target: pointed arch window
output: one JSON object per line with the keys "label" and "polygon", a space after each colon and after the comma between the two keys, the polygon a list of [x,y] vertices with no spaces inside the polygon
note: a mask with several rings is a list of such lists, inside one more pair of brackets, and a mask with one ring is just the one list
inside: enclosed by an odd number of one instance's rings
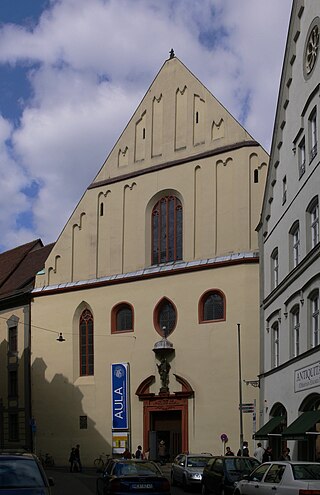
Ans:
{"label": "pointed arch window", "polygon": [[224,295],[221,291],[215,290],[209,290],[202,296],[199,302],[199,323],[205,323],[215,321],[221,321],[225,320],[225,299]]}
{"label": "pointed arch window", "polygon": [[87,309],[82,312],[80,319],[79,326],[80,348],[80,376],[86,376],[94,374],[94,341],[93,343],[94,331],[93,316],[91,312]]}
{"label": "pointed arch window", "polygon": [[159,334],[163,337],[167,337],[172,333],[175,328],[177,320],[177,312],[175,307],[173,303],[168,299],[164,298],[156,307],[154,311],[154,324],[155,328]]}
{"label": "pointed arch window", "polygon": [[183,216],[181,201],[176,196],[170,195],[161,198],[155,205],[152,211],[152,264],[158,264],[182,259],[182,238],[183,230],[182,226]]}

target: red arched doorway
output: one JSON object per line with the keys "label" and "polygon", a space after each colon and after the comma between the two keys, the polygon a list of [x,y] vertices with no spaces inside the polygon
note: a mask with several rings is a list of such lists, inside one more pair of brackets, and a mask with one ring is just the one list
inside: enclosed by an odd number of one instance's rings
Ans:
{"label": "red arched doorway", "polygon": [[158,445],[161,440],[165,441],[167,459],[172,460],[178,453],[188,451],[188,400],[194,396],[194,392],[188,382],[183,378],[174,374],[176,381],[182,385],[182,390],[178,392],[173,392],[172,394],[168,392],[156,394],[149,392],[149,386],[155,382],[155,376],[151,375],[141,383],[136,392],[140,400],[143,401],[143,440],[145,449],[150,449],[150,459],[158,459]]}

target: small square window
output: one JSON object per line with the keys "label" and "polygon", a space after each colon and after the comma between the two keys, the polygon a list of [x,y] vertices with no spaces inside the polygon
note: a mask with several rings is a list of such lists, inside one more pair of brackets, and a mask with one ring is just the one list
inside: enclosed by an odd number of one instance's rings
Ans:
{"label": "small square window", "polygon": [[80,416],[79,419],[79,423],[80,429],[87,429],[87,416]]}

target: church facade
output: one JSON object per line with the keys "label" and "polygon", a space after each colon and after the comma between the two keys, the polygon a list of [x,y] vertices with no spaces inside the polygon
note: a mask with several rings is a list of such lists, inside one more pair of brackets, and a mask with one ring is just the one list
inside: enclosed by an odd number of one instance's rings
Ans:
{"label": "church facade", "polygon": [[[268,156],[264,150],[184,65],[172,54],[165,62],[97,175],[80,200],[47,259],[44,271],[37,275],[32,304],[32,408],[37,427],[34,440],[37,450],[50,452],[58,463],[64,463],[71,447],[77,443],[81,444],[83,463],[89,465],[100,452],[119,454],[127,447],[134,452],[139,443],[156,459],[158,442],[165,441],[168,459],[183,451],[223,453],[226,443],[235,451],[239,446],[239,420],[238,329],[241,329],[242,376],[244,380],[255,380],[259,372],[259,264],[257,231],[267,170]],[[243,414],[244,436],[253,450],[252,435],[256,429],[255,414]],[[254,406],[258,398],[258,389],[243,386],[243,402]],[[40,328],[52,329],[60,339]]]}

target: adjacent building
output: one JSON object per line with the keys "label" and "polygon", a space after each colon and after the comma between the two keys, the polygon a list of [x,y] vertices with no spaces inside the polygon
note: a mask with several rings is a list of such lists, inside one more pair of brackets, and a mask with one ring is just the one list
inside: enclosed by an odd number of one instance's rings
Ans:
{"label": "adjacent building", "polygon": [[294,459],[314,460],[320,458],[320,337],[319,314],[320,264],[319,221],[320,167],[319,163],[320,65],[319,43],[320,35],[320,3],[309,0],[294,0],[291,15],[278,100],[269,168],[259,231],[259,242],[261,261],[261,374],[260,378],[261,390],[260,412],[262,428],[257,432],[256,439],[263,439],[269,442],[273,448],[275,458],[279,457],[282,448],[288,445]]}
{"label": "adjacent building", "polygon": [[[32,307],[32,409],[37,426],[36,447],[53,455],[57,463],[64,463],[74,443],[81,444],[83,462],[89,465],[100,452],[121,453],[126,445],[133,450],[140,443],[156,458],[159,441],[165,440],[168,457],[187,450],[223,453],[226,439],[233,450],[239,448],[239,392],[237,327],[241,325],[242,371],[243,379],[256,379],[259,372],[259,267],[257,231],[267,170],[268,155],[262,148],[183,64],[172,51],[92,183],[84,193],[48,257],[43,273],[37,275]],[[251,446],[255,423],[252,413],[243,414],[244,436]],[[252,406],[258,398],[258,388],[244,387],[242,401]],[[59,341],[49,332],[40,329],[48,329],[62,334]]]}
{"label": "adjacent building", "polygon": [[35,276],[44,266],[45,261],[53,245],[43,246],[42,241],[38,239],[0,254],[0,333],[1,337],[0,352],[1,367],[0,390],[0,448],[24,448],[30,450],[33,446],[33,434],[35,430],[35,425],[32,418],[31,405],[30,347],[31,321],[31,290],[33,289]]}

